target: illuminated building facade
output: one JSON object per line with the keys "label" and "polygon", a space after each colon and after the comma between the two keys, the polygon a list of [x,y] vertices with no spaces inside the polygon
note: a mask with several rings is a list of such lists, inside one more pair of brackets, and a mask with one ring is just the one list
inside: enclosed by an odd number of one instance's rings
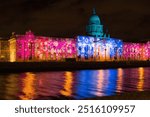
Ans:
{"label": "illuminated building facade", "polygon": [[12,33],[12,35],[9,41],[8,40],[9,44],[9,48],[10,58],[9,56],[10,60],[9,58],[10,62],[15,62],[16,60],[16,50],[17,52],[16,48],[17,48],[16,44],[16,40],[15,33]]}
{"label": "illuminated building facade", "polygon": [[[35,36],[31,31],[27,31],[25,35],[16,35],[16,61],[46,61],[53,60],[62,61],[66,58],[75,58],[76,53],[75,44],[75,39],[71,38],[61,38],[51,37]],[[11,40],[10,42],[12,42]]]}
{"label": "illuminated building facade", "polygon": [[86,36],[78,36],[77,39],[77,53],[78,59],[82,60],[86,60],[103,61],[109,61],[117,59],[121,59],[122,55],[122,50],[123,52],[122,48],[123,42],[120,40],[115,39],[111,38],[98,38]]}
{"label": "illuminated building facade", "polygon": [[5,62],[9,61],[9,55],[10,57],[9,52],[9,44],[8,40],[4,39],[0,39],[0,61],[5,61]]}
{"label": "illuminated building facade", "polygon": [[123,59],[126,60],[149,60],[150,58],[150,42],[144,43],[135,43],[127,42],[129,43],[125,42],[124,41],[123,48]]}
{"label": "illuminated building facade", "polygon": [[64,61],[71,58],[77,61],[108,61],[137,60],[150,60],[150,41],[146,43],[139,43],[123,42],[122,40],[113,38],[108,34],[104,33],[102,24],[99,17],[96,13],[95,9],[93,9],[93,12],[89,19],[88,25],[86,27],[86,31],[87,35],[85,36],[77,36],[74,38],[68,38],[52,37],[38,36],[34,35],[34,33],[30,31],[27,32],[23,35],[15,35],[13,32],[11,37],[8,41],[4,40],[0,40],[0,60],[3,61],[11,61],[9,62],[22,61]]}

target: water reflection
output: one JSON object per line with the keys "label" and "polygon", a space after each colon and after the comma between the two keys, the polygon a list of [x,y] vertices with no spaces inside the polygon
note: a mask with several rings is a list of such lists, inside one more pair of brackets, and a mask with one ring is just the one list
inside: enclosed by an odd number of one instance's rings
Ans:
{"label": "water reflection", "polygon": [[139,77],[137,87],[138,91],[143,91],[144,83],[144,68],[141,67],[138,69],[139,73]]}
{"label": "water reflection", "polygon": [[115,91],[121,93],[122,92],[123,78],[123,69],[122,68],[118,68],[118,73],[117,78],[118,76],[117,83],[117,91]]}
{"label": "water reflection", "polygon": [[17,75],[16,74],[12,74],[7,77],[9,78],[6,78],[5,91],[5,98],[9,100],[10,99],[15,99],[17,96],[18,90],[17,86],[18,88],[18,81],[17,83],[18,79],[17,81]]}
{"label": "water reflection", "polygon": [[76,80],[76,83],[75,96],[76,99],[86,98],[90,98],[95,96],[95,94],[97,87],[96,89],[97,79],[97,71],[95,70],[96,71],[92,70],[82,70],[77,72],[75,80]]}
{"label": "water reflection", "polygon": [[114,94],[116,90],[116,86],[117,74],[117,70],[115,69],[109,69],[111,70],[106,70],[108,75],[106,76],[108,77],[105,77],[107,80],[106,84],[107,83],[105,86],[104,91],[105,95],[108,95],[106,96],[110,95],[114,95]]}
{"label": "water reflection", "polygon": [[117,72],[117,70],[115,69],[112,69],[108,70],[98,70],[97,73],[98,81],[97,85],[97,89],[96,96],[102,96],[113,95],[115,93],[116,87]]}
{"label": "water reflection", "polygon": [[112,69],[108,70],[86,70],[78,72],[77,79],[78,83],[76,92],[76,96],[78,96],[75,98],[91,98],[95,96],[102,96],[113,95],[116,91],[116,86],[117,74],[117,70],[115,69]]}
{"label": "water reflection", "polygon": [[25,77],[22,77],[22,92],[23,94],[19,96],[21,98],[19,99],[26,100],[30,100],[35,98],[36,94],[35,89],[35,85],[36,85],[35,81],[36,77],[35,79],[35,74],[33,74],[29,72],[28,71],[25,75]]}
{"label": "water reflection", "polygon": [[58,97],[60,94],[60,90],[62,90],[64,86],[63,87],[64,81],[64,72],[40,72],[41,73],[36,73],[37,83],[36,87],[37,91],[37,97],[38,99],[42,98],[43,100],[43,97]]}
{"label": "water reflection", "polygon": [[139,75],[138,69],[140,68],[134,68],[130,69],[123,69],[123,83],[122,81],[123,85],[122,83],[123,87],[122,85],[122,91],[120,92],[128,92],[137,91],[137,84],[139,76],[138,73]]}
{"label": "water reflection", "polygon": [[98,70],[97,78],[98,76],[97,83],[97,89],[96,96],[104,96],[103,90],[104,86],[103,84],[105,83],[104,80],[105,78],[104,77],[105,75],[103,70]]}
{"label": "water reflection", "polygon": [[116,93],[120,93],[132,91],[142,91],[149,90],[150,92],[150,74],[150,68],[144,68],[140,67],[142,68],[121,69],[123,68],[114,69],[98,70],[88,70],[70,71],[48,72],[43,72],[33,73],[29,72],[17,74],[0,74],[0,99],[21,99],[23,100],[28,99],[26,100],[35,99],[52,99],[66,97],[70,97],[76,99],[92,98],[98,96],[106,96],[115,95]]}
{"label": "water reflection", "polygon": [[64,77],[65,75],[65,79],[64,83],[65,81],[64,88],[64,89],[60,91],[61,94],[65,96],[71,96],[72,94],[72,89],[73,77],[73,73],[68,71],[66,72],[65,73]]}

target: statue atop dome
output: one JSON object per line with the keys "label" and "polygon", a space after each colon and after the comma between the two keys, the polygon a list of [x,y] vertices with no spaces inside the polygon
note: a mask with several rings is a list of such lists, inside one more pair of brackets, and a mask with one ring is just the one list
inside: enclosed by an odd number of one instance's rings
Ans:
{"label": "statue atop dome", "polygon": [[96,15],[96,11],[94,7],[93,9],[93,13],[92,11],[93,15]]}

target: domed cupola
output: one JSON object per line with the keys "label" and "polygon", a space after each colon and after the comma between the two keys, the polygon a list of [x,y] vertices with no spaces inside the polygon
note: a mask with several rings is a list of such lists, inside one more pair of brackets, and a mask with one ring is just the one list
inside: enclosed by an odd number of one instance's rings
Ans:
{"label": "domed cupola", "polygon": [[93,11],[93,12],[90,18],[89,19],[89,24],[93,24],[100,25],[100,20],[99,16],[96,15],[96,12],[94,8]]}
{"label": "domed cupola", "polygon": [[104,36],[103,29],[103,25],[101,25],[100,19],[98,15],[96,15],[96,13],[95,9],[93,9],[92,14],[89,19],[88,25],[86,27],[86,31],[87,35],[95,37],[103,37]]}

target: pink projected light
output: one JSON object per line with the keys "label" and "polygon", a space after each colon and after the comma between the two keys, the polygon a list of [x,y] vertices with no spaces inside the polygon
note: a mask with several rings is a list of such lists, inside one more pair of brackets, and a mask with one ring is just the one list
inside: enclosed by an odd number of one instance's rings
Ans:
{"label": "pink projected light", "polygon": [[129,43],[125,42],[123,45],[123,58],[126,60],[148,60],[150,58],[149,53],[149,42],[147,43]]}
{"label": "pink projected light", "polygon": [[17,60],[20,61],[25,60],[29,60],[33,59],[34,55],[34,41],[35,37],[33,33],[30,31],[28,33],[27,31],[25,35],[18,35],[16,36],[17,40],[17,48],[16,46],[17,54],[16,52],[17,56]]}
{"label": "pink projected light", "polygon": [[148,58],[150,61],[150,40],[148,43],[147,41],[148,53]]}
{"label": "pink projected light", "polygon": [[44,60],[64,60],[66,58],[75,58],[76,56],[76,43],[75,39],[71,38],[58,38],[52,37],[34,36],[34,35],[30,30],[28,33],[27,31],[25,35],[18,35],[16,36],[17,40],[17,60],[20,61],[37,60],[43,61]]}
{"label": "pink projected light", "polygon": [[143,54],[145,54],[145,59],[150,60],[150,41],[148,41],[145,45],[144,50],[143,48],[144,52]]}
{"label": "pink projected light", "polygon": [[[16,35],[16,55],[17,61],[65,61],[66,58],[77,58],[77,44],[80,44],[77,40],[76,38],[61,38],[53,37],[35,36],[31,31],[27,31],[25,35]],[[124,42],[123,44],[123,48],[121,45],[120,48],[122,49],[121,53],[121,60],[150,60],[150,41],[146,43],[138,43]],[[108,54],[108,57],[114,54],[113,51],[109,51],[110,55]],[[104,50],[101,49],[100,54],[103,53],[105,53]],[[114,50],[115,48],[116,47],[112,46],[111,50]],[[99,46],[101,47],[102,45],[100,44]],[[103,59],[106,60],[108,60],[107,59]],[[93,49],[95,48],[94,46]]]}
{"label": "pink projected light", "polygon": [[46,37],[36,37],[35,48],[35,58],[39,60],[63,60],[65,58],[75,58],[76,52],[75,44],[75,40],[71,38],[62,38]]}

